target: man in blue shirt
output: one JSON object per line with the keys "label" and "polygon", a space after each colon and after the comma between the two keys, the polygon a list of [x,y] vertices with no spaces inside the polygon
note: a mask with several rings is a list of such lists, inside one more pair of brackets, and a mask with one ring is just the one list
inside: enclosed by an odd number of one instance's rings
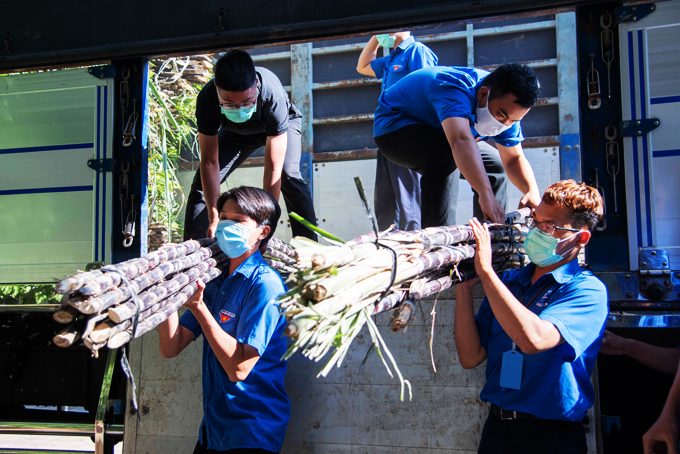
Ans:
{"label": "man in blue shirt", "polygon": [[[415,230],[421,228],[420,215],[420,177],[418,173],[389,161],[378,149],[377,155],[374,203],[378,225],[381,230],[387,229],[392,223],[402,230]],[[361,74],[382,79],[382,92],[393,85],[408,74],[425,67],[437,66],[438,58],[430,48],[411,37],[409,31],[373,36],[366,45],[361,54],[357,66],[357,71]],[[377,53],[380,46],[384,48],[394,47],[389,55],[378,58]]]}
{"label": "man in blue shirt", "polygon": [[[421,173],[421,221],[423,227],[455,224],[458,183],[457,168],[472,187],[479,208],[475,209],[476,216],[503,223],[505,209],[495,196],[494,189],[498,192],[505,182],[504,168],[508,178],[524,195],[519,206],[536,207],[541,199],[532,169],[524,155],[520,143],[524,139],[519,122],[537,101],[540,87],[534,71],[525,65],[509,64],[500,66],[492,73],[479,69],[460,67],[437,67],[425,68],[408,75],[381,94],[374,122],[374,133],[376,144],[388,160]],[[482,156],[478,141],[492,139],[497,145],[499,155]]]}
{"label": "man in blue shirt", "polygon": [[260,250],[264,250],[276,227],[281,211],[273,197],[264,190],[251,187],[239,187],[223,193],[216,201],[220,221],[216,224],[216,236],[219,247],[229,257],[228,268],[221,276],[205,286],[199,281],[199,290],[184,305],[189,309],[179,319],[175,312],[159,328],[160,352],[166,358],[176,357],[189,343],[204,334],[202,366],[203,404],[204,415],[195,454],[229,453],[234,454],[252,454],[280,452],[290,416],[290,403],[284,387],[285,363],[280,361],[287,348],[286,340],[282,337],[286,318],[280,315],[275,299],[286,290],[281,277],[264,262]]}
{"label": "man in blue shirt", "polygon": [[488,227],[474,219],[470,221],[477,243],[475,267],[487,295],[475,317],[472,298],[473,281],[457,285],[454,333],[460,363],[465,368],[473,368],[486,360],[486,382],[480,397],[491,404],[491,411],[483,430],[478,453],[483,454],[586,454],[587,446],[582,421],[593,402],[594,392],[590,378],[602,340],[608,311],[606,287],[592,273],[579,267],[577,259],[578,253],[587,243],[603,212],[603,201],[596,189],[569,179],[552,184],[546,191],[540,204],[526,223],[531,227],[523,246],[532,263],[519,270],[508,272],[499,277],[493,271]]}

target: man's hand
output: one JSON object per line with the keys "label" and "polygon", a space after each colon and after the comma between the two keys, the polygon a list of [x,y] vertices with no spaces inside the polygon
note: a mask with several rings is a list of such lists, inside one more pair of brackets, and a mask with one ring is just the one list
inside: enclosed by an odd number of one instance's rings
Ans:
{"label": "man's hand", "polygon": [[472,218],[469,222],[475,236],[476,242],[475,265],[475,269],[480,278],[484,275],[493,274],[491,240],[487,224],[481,224],[476,218]]}
{"label": "man's hand", "polygon": [[216,218],[214,221],[210,222],[210,224],[206,232],[206,238],[214,238],[215,236],[216,228],[219,221],[220,220]]}
{"label": "man's hand", "polygon": [[679,454],[678,449],[678,420],[668,413],[663,412],[659,418],[643,436],[643,445],[645,454]]}
{"label": "man's hand", "polygon": [[611,355],[621,355],[626,354],[627,339],[620,336],[614,334],[607,330],[606,330],[603,337],[603,342],[600,349],[600,353]]}
{"label": "man's hand", "polygon": [[205,288],[205,284],[200,278],[197,281],[198,290],[185,302],[184,306],[188,309],[194,311],[200,308],[205,304],[203,300],[203,293]]}
{"label": "man's hand", "polygon": [[491,194],[483,197],[480,193],[479,202],[480,206],[486,218],[490,220],[492,223],[501,224],[505,224],[505,211],[493,194],[492,192]]}
{"label": "man's hand", "polygon": [[534,209],[539,205],[541,201],[541,197],[537,190],[531,191],[524,195],[520,201],[518,208],[520,209],[526,207]]}

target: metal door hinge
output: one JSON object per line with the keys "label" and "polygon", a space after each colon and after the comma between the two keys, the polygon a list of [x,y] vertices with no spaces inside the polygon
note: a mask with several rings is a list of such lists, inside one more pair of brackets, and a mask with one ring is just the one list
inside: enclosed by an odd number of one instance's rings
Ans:
{"label": "metal door hinge", "polygon": [[647,134],[660,126],[660,120],[657,118],[649,118],[651,119],[629,120],[622,121],[621,126],[621,137],[639,137]]}
{"label": "metal door hinge", "polygon": [[640,291],[645,298],[654,301],[660,301],[665,299],[673,288],[671,276],[672,272],[668,253],[665,249],[655,248],[640,248],[639,255]]}
{"label": "metal door hinge", "polygon": [[115,69],[114,65],[106,65],[102,66],[92,67],[88,68],[88,73],[95,77],[100,79],[111,78],[115,78]]}
{"label": "metal door hinge", "polygon": [[654,3],[643,3],[645,4],[640,4],[618,7],[620,8],[616,8],[616,14],[617,22],[622,23],[632,21],[636,21],[642,19],[657,9]]}
{"label": "metal door hinge", "polygon": [[115,164],[115,159],[111,158],[105,159],[92,159],[87,161],[87,165],[92,169],[98,172],[113,172],[113,168]]}

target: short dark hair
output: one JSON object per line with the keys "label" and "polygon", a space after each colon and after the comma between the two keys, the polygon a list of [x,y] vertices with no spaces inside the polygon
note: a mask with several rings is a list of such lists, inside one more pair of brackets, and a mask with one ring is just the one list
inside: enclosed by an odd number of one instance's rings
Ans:
{"label": "short dark hair", "polygon": [[256,82],[256,73],[254,64],[252,59],[248,53],[242,50],[231,50],[217,61],[214,69],[215,79],[215,83],[217,87],[223,90],[233,92],[242,92],[247,90],[253,86]]}
{"label": "short dark hair", "polygon": [[533,69],[526,65],[517,63],[505,64],[500,66],[490,74],[483,79],[482,86],[486,86],[492,91],[489,100],[493,100],[504,96],[507,94],[512,94],[516,96],[516,103],[524,108],[532,108],[537,102],[541,87],[537,77]]}
{"label": "short dark hair", "polygon": [[550,185],[546,190],[542,197],[542,202],[550,205],[563,207],[570,210],[570,215],[571,225],[576,228],[580,229],[585,227],[592,232],[602,218],[604,211],[604,202],[602,197],[596,188],[589,186],[582,182],[577,182],[571,179],[559,181]]}
{"label": "short dark hair", "polygon": [[269,240],[274,233],[281,214],[281,209],[278,203],[272,195],[262,189],[248,186],[242,186],[226,191],[219,196],[216,205],[218,212],[221,211],[226,201],[231,199],[235,201],[245,215],[256,221],[258,227],[267,226],[271,228],[269,235],[261,241],[260,248],[261,252],[265,250]]}

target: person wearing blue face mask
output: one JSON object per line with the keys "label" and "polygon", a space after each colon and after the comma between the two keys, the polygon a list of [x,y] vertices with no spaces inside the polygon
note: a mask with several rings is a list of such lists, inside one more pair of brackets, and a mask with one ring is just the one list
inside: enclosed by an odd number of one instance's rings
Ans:
{"label": "person wearing blue face mask", "polygon": [[199,289],[185,304],[188,310],[180,317],[175,313],[159,326],[159,341],[161,355],[167,358],[177,357],[192,341],[203,335],[202,379],[203,385],[203,418],[194,454],[230,453],[235,454],[262,454],[275,453],[281,450],[290,416],[290,402],[284,387],[286,364],[280,360],[288,347],[283,332],[286,323],[274,300],[286,290],[281,277],[264,260],[261,254],[274,232],[281,213],[280,207],[271,195],[262,189],[242,186],[223,193],[215,202],[220,216],[215,230],[218,246],[230,258],[223,274],[206,285],[199,281]]}
{"label": "person wearing blue face mask", "polygon": [[[480,278],[456,285],[454,333],[458,357],[463,368],[474,368],[486,360],[486,382],[479,397],[492,405],[482,433],[478,454],[586,454],[587,448],[583,420],[594,401],[594,390],[590,379],[602,341],[608,312],[607,292],[603,283],[589,271],[580,267],[577,258],[579,252],[589,241],[593,230],[603,215],[603,199],[596,189],[572,180],[564,180],[553,184],[545,191],[541,202],[527,222],[530,229],[523,246],[532,264],[497,277],[492,266],[491,243],[487,225],[482,225],[475,219],[470,221],[476,240],[475,270]],[[480,279],[486,295],[476,315],[473,308],[472,288]]]}
{"label": "person wearing blue face mask", "polygon": [[[201,159],[200,168],[196,171],[187,202],[184,231],[185,240],[214,236],[219,217],[215,204],[219,194],[219,185],[254,152],[264,147],[264,167],[263,188],[278,200],[282,193],[288,211],[295,212],[312,223],[317,222],[310,189],[303,179],[300,171],[301,147],[301,113],[291,101],[277,76],[266,68],[256,67],[248,53],[241,50],[232,50],[218,60],[214,68],[215,78],[207,83],[199,93],[196,103],[196,121]],[[316,239],[316,235],[297,221],[290,221],[293,235]]]}
{"label": "person wearing blue face mask", "polygon": [[[376,175],[374,197],[375,212],[379,228],[384,231],[392,224],[402,230],[415,230],[421,228],[420,176],[416,171],[401,166],[389,160],[378,149],[376,163]],[[386,90],[407,75],[420,69],[437,65],[438,57],[430,48],[414,39],[408,30],[396,33],[376,35],[369,40],[359,57],[357,71],[361,74],[382,79],[381,92]],[[394,48],[390,54],[382,57],[377,56],[379,46],[385,48]]]}

